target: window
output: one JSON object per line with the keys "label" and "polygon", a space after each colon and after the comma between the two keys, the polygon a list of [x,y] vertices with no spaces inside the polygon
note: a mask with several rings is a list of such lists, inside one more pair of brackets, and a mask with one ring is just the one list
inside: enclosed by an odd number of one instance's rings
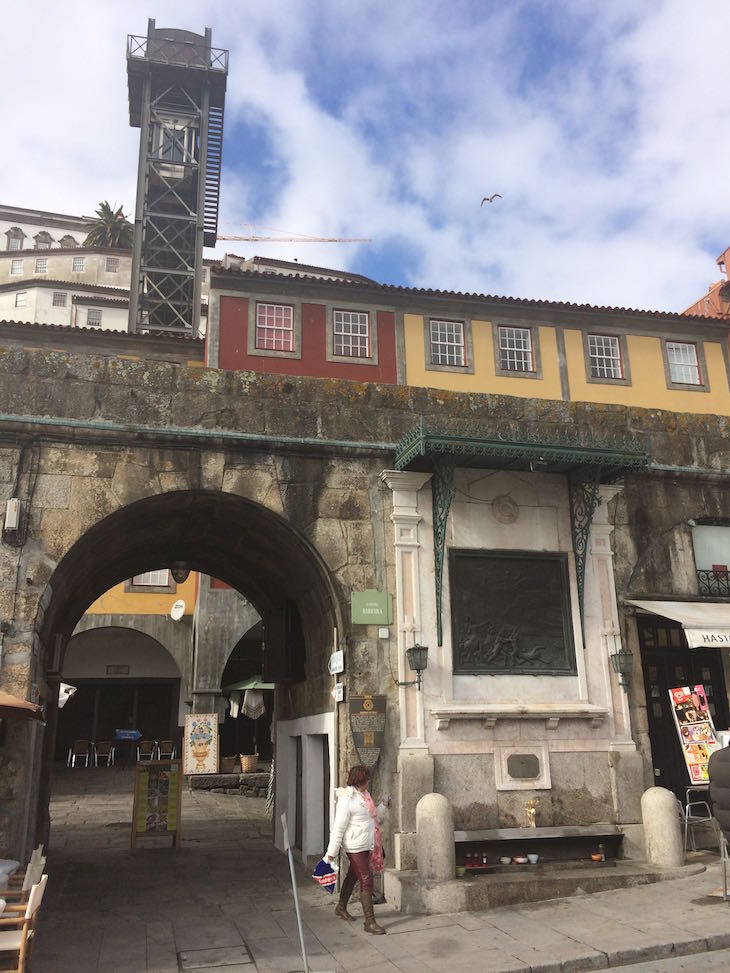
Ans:
{"label": "window", "polygon": [[169,569],[162,569],[144,573],[133,577],[131,582],[134,587],[164,587],[166,588],[170,586],[170,574]]}
{"label": "window", "polygon": [[690,343],[666,341],[666,352],[671,383],[691,385],[701,385],[702,383],[697,351],[697,345]]}
{"label": "window", "polygon": [[20,227],[15,226],[6,231],[7,241],[7,249],[13,251],[18,251],[23,249],[23,241],[25,235]]}
{"label": "window", "polygon": [[27,291],[18,291],[15,296],[15,307],[20,308],[25,307],[27,303]]}
{"label": "window", "polygon": [[59,242],[59,246],[65,249],[78,247],[78,243],[76,239],[69,234],[62,236]]}
{"label": "window", "polygon": [[46,231],[42,231],[35,236],[35,249],[40,250],[46,250],[51,248],[52,238],[50,234]]}
{"label": "window", "polygon": [[23,271],[23,259],[11,259],[11,267],[10,271],[11,275],[21,275]]}
{"label": "window", "polygon": [[87,311],[87,326],[100,326],[102,319],[102,313],[101,309],[93,308],[89,308]]}
{"label": "window", "polygon": [[598,378],[620,379],[624,378],[620,345],[618,337],[601,335],[588,335],[588,348],[591,377]]}
{"label": "window", "polygon": [[37,258],[35,262],[35,274],[43,274],[47,273],[48,266],[48,262],[47,258]]}
{"label": "window", "polygon": [[464,325],[462,321],[430,320],[430,359],[433,365],[465,366]]}
{"label": "window", "polygon": [[293,307],[286,305],[269,304],[257,303],[256,308],[256,334],[255,347],[259,349],[289,352],[294,350],[293,338],[294,334]]}
{"label": "window", "polygon": [[74,257],[72,261],[72,272],[83,272],[85,268],[85,257]]}
{"label": "window", "polygon": [[52,299],[52,307],[67,307],[67,293],[65,292],[54,291]]}
{"label": "window", "polygon": [[369,317],[367,312],[343,310],[335,309],[333,313],[333,353],[338,356],[368,358],[370,353],[369,344]]}
{"label": "window", "polygon": [[531,329],[527,328],[500,326],[498,330],[499,365],[501,371],[531,372],[535,371],[533,357]]}
{"label": "window", "polygon": [[22,247],[22,239],[16,236],[13,236],[8,238],[8,249],[12,251],[19,251]]}
{"label": "window", "polygon": [[107,273],[118,273],[119,269],[119,258],[107,256],[106,259],[105,269]]}

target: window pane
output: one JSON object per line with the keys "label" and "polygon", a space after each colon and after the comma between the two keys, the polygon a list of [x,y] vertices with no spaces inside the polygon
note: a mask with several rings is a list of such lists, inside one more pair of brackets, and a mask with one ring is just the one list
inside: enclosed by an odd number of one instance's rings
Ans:
{"label": "window pane", "polygon": [[115,257],[111,257],[107,256],[106,259],[106,272],[111,273],[117,273],[119,269],[119,258]]}
{"label": "window pane", "polygon": [[623,372],[620,352],[619,339],[613,336],[589,335],[588,342],[591,376],[595,378],[623,378]]}
{"label": "window pane", "polygon": [[257,304],[256,335],[255,347],[259,349],[289,352],[293,352],[293,307],[284,305]]}
{"label": "window pane", "polygon": [[15,297],[15,307],[25,307],[27,302],[27,292],[18,292]]}
{"label": "window pane", "polygon": [[18,275],[22,274],[23,268],[23,259],[11,259],[11,275]]}
{"label": "window pane", "polygon": [[18,250],[22,249],[22,241],[20,237],[10,237],[8,243],[8,250]]}
{"label": "window pane", "polygon": [[87,326],[98,326],[101,324],[102,316],[102,312],[100,309],[90,308],[87,311]]}
{"label": "window pane", "polygon": [[439,365],[458,366],[465,366],[464,329],[463,322],[436,320],[430,320],[430,327],[431,363]]}
{"label": "window pane", "polygon": [[169,587],[169,569],[161,569],[154,571],[148,572],[132,577],[132,584],[136,586],[155,587]]}
{"label": "window pane", "polygon": [[35,262],[35,273],[39,274],[42,273],[47,273],[47,258],[37,258]]}
{"label": "window pane", "polygon": [[533,362],[530,329],[506,327],[499,327],[499,334],[500,366],[501,370],[529,372],[533,371]]}
{"label": "window pane", "polygon": [[369,321],[367,312],[335,310],[333,317],[333,339],[333,353],[338,356],[353,357],[369,357]]}
{"label": "window pane", "polygon": [[72,272],[83,272],[85,265],[85,257],[74,257],[72,264]]}
{"label": "window pane", "polygon": [[57,307],[66,307],[67,303],[67,294],[64,292],[58,292],[54,291],[53,293],[52,306]]}
{"label": "window pane", "polygon": [[667,341],[666,346],[671,380],[676,383],[685,384],[701,384],[697,355],[696,345],[689,343],[671,342]]}

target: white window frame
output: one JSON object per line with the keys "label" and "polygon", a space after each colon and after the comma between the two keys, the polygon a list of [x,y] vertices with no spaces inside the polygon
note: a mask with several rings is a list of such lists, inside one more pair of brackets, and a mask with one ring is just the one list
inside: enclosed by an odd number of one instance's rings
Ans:
{"label": "white window frame", "polygon": [[332,351],[335,358],[345,358],[368,359],[370,355],[370,316],[367,311],[362,311],[339,308],[333,308],[333,322]]}
{"label": "white window frame", "polygon": [[527,375],[536,373],[534,345],[532,328],[515,325],[499,325],[497,329],[497,347],[499,356],[497,366],[500,374],[521,375]]}
{"label": "white window frame", "polygon": [[[264,353],[289,356],[295,351],[296,343],[295,314],[293,305],[266,301],[255,301],[255,325],[254,346],[257,353]],[[281,347],[272,347],[264,342],[264,337],[269,330],[276,340],[277,335],[281,336]],[[260,320],[264,316],[268,316],[273,310],[274,320],[273,324]],[[284,347],[284,339],[288,336],[288,347]],[[282,321],[280,326],[276,319],[278,315]],[[264,336],[260,337],[260,329],[264,329]],[[288,322],[284,319],[288,318]]]}
{"label": "white window frame", "polygon": [[98,308],[87,307],[86,321],[87,327],[101,327],[102,321],[102,310]]}
{"label": "white window frame", "polygon": [[72,258],[72,273],[83,273],[85,270],[85,257],[81,256],[77,257],[76,256]]}
{"label": "white window frame", "polygon": [[115,274],[119,272],[119,258],[115,256],[107,256],[105,259],[105,273],[113,273]]}
{"label": "white window frame", "polygon": [[706,369],[702,347],[700,342],[676,339],[662,338],[662,346],[668,387],[686,389],[707,390],[706,375]]}
{"label": "white window frame", "polygon": [[68,304],[68,294],[64,291],[53,291],[52,298],[52,307],[66,308]]}
{"label": "white window frame", "polygon": [[12,258],[11,261],[10,275],[22,275],[23,271],[23,262],[24,262],[22,258]]}
{"label": "white window frame", "polygon": [[170,569],[157,569],[159,570],[149,571],[132,577],[131,584],[135,587],[152,587],[157,588],[170,586]]}
{"label": "white window frame", "polygon": [[27,291],[18,291],[15,295],[15,308],[22,308],[27,306]]}
{"label": "white window frame", "polygon": [[36,258],[35,261],[34,274],[47,274],[48,270],[48,258],[45,257],[41,258]]}
{"label": "white window frame", "polygon": [[19,251],[23,249],[22,244],[22,238],[18,236],[10,236],[8,239],[8,250],[13,251]]}
{"label": "white window frame", "polygon": [[618,337],[613,335],[590,333],[587,337],[589,364],[591,376],[597,379],[624,379],[624,369],[621,343]]}
{"label": "white window frame", "polygon": [[452,320],[441,318],[429,318],[429,361],[432,366],[443,366],[461,370],[466,366],[467,360],[464,320]]}

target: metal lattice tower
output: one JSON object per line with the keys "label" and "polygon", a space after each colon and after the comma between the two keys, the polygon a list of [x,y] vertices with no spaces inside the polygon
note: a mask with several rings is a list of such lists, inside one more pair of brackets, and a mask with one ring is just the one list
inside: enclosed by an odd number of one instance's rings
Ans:
{"label": "metal lattice tower", "polygon": [[204,35],[176,29],[155,29],[155,19],[149,19],[147,36],[128,36],[127,61],[130,125],[141,128],[130,302],[129,331],[172,332],[197,335],[199,330],[202,270],[202,247],[216,245],[224,110],[229,51],[211,47],[212,31],[207,27]]}

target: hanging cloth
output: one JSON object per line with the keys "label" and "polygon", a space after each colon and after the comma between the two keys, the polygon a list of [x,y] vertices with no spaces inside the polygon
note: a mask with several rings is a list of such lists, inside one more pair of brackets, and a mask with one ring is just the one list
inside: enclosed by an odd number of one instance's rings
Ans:
{"label": "hanging cloth", "polygon": [[248,717],[255,720],[264,714],[265,708],[263,693],[258,690],[254,690],[248,689],[245,693],[242,706],[242,712]]}
{"label": "hanging cloth", "polygon": [[242,694],[238,691],[231,691],[230,696],[230,716],[234,719],[238,717],[241,704]]}

